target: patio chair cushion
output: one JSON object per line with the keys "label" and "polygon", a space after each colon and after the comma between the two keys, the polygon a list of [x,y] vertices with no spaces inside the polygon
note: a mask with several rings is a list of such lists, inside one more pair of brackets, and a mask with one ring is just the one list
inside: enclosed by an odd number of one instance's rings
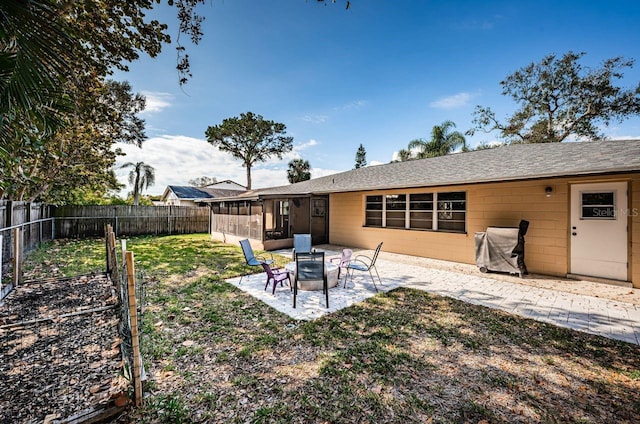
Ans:
{"label": "patio chair cushion", "polygon": [[362,271],[368,271],[369,269],[370,268],[366,265],[359,263],[355,263],[353,262],[348,265],[348,268],[357,270]]}

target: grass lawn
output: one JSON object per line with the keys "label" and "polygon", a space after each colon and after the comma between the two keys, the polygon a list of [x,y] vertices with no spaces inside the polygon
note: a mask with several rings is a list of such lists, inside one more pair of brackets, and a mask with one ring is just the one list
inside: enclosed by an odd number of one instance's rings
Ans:
{"label": "grass lawn", "polygon": [[[233,423],[631,423],[640,421],[640,347],[574,331],[411,289],[399,289],[312,322],[296,322],[223,281],[257,268],[246,268],[240,247],[210,241],[206,235],[131,238],[127,248],[134,252],[136,267],[144,269],[149,277],[145,287],[147,304],[144,312],[142,348],[149,380],[144,408],[130,413],[129,420],[146,423],[212,422]],[[28,257],[31,278],[51,276],[46,270],[57,269],[58,275],[104,268],[104,241],[97,240],[63,242],[58,240]]]}

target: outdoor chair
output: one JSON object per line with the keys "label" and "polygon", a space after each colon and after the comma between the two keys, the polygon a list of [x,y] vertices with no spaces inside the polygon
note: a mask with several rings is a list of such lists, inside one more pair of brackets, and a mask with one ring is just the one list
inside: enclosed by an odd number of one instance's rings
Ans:
{"label": "outdoor chair", "polygon": [[295,261],[296,253],[308,253],[312,252],[312,245],[311,234],[293,234],[294,241],[294,245],[292,255],[292,256]]}
{"label": "outdoor chair", "polygon": [[345,274],[349,264],[351,261],[352,253],[353,253],[351,249],[343,249],[341,257],[334,257],[329,259],[329,262],[333,263],[338,265],[338,278],[339,280],[342,269],[345,269]]}
{"label": "outdoor chair", "polygon": [[[271,254],[271,259],[267,259],[262,256],[255,256],[255,255],[248,239],[244,239],[239,242],[243,251],[247,265],[252,266],[259,266],[263,263],[270,265],[274,262],[273,256]],[[241,283],[242,279],[246,274],[241,276],[239,284]]]}
{"label": "outdoor chair", "polygon": [[283,283],[286,279],[290,288],[292,287],[289,272],[285,270],[281,270],[280,268],[272,268],[268,263],[262,262],[261,264],[263,268],[267,275],[267,280],[265,286],[265,290],[266,290],[270,282],[273,282],[272,294],[275,294],[276,286],[279,281],[282,287]]}
{"label": "outdoor chair", "polygon": [[296,266],[296,270],[294,278],[293,293],[293,308],[296,308],[296,301],[299,282],[304,281],[315,281],[322,280],[323,284],[323,293],[326,297],[326,307],[329,308],[328,282],[326,268],[324,260],[325,259],[324,252],[312,252],[308,253],[296,253],[295,260]]}
{"label": "outdoor chair", "polygon": [[375,265],[377,259],[383,243],[381,242],[377,247],[374,254],[372,258],[364,255],[359,255],[348,264],[347,269],[347,275],[345,279],[344,287],[346,287],[346,282],[350,272],[351,274],[351,281],[353,278],[353,272],[358,271],[369,272],[373,282],[375,290],[378,291],[373,275],[372,270],[374,270],[380,284],[382,285],[382,283]]}

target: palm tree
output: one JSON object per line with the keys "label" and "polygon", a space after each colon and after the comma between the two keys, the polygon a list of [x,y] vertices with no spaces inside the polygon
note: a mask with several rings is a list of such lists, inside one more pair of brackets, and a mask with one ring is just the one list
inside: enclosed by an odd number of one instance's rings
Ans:
{"label": "palm tree", "polygon": [[396,159],[394,162],[401,162],[410,160],[414,159],[412,154],[410,150],[406,149],[400,149],[397,154]]}
{"label": "palm tree", "polygon": [[310,170],[311,168],[309,163],[307,160],[299,159],[295,159],[290,161],[288,165],[289,167],[287,174],[288,181],[292,184],[295,183],[308,180],[311,178]]}
{"label": "palm tree", "polygon": [[155,183],[155,168],[142,162],[132,163],[134,162],[127,162],[120,167],[123,168],[127,168],[132,167],[133,169],[129,172],[128,179],[129,183],[133,186],[134,205],[137,206],[139,203],[139,196],[142,191]]}
{"label": "palm tree", "polygon": [[61,83],[72,75],[71,70],[77,65],[66,52],[74,52],[74,43],[63,20],[59,19],[59,7],[50,1],[38,0],[29,1],[3,0],[0,4],[0,80],[0,140],[5,148],[0,148],[0,160],[12,156],[6,147],[20,135],[15,133],[21,130],[14,125],[24,123],[29,126],[38,126],[39,131],[48,133],[64,124],[61,113],[72,110]]}
{"label": "palm tree", "polygon": [[457,126],[452,121],[446,120],[441,125],[437,125],[432,128],[431,140],[427,141],[420,139],[413,140],[408,145],[408,149],[416,152],[416,157],[420,159],[423,158],[442,156],[449,154],[460,146],[466,151],[466,140],[463,134],[458,131],[449,131]]}

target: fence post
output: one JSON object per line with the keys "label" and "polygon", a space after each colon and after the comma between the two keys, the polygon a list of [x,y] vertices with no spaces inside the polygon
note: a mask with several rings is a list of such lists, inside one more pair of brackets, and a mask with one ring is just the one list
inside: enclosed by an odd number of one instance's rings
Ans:
{"label": "fence post", "polygon": [[110,227],[107,223],[104,227],[105,242],[106,258],[106,273],[110,275],[111,269],[111,260],[110,239]]}
{"label": "fence post", "polygon": [[137,306],[135,288],[135,278],[134,259],[133,252],[126,252],[126,258],[127,280],[129,308],[131,332],[133,356],[133,372],[132,374],[134,382],[134,400],[136,408],[142,406],[142,400],[141,361],[139,341],[138,327]]}
{"label": "fence post", "polygon": [[8,201],[6,204],[5,214],[6,213],[4,226],[6,227],[10,227],[12,226],[13,218],[13,201]]}
{"label": "fence post", "polygon": [[18,227],[13,229],[14,235],[14,252],[13,283],[15,289],[21,280],[22,268],[22,228]]}
{"label": "fence post", "polygon": [[2,261],[3,257],[3,237],[0,233],[0,300],[2,297],[2,287],[3,265]]}

